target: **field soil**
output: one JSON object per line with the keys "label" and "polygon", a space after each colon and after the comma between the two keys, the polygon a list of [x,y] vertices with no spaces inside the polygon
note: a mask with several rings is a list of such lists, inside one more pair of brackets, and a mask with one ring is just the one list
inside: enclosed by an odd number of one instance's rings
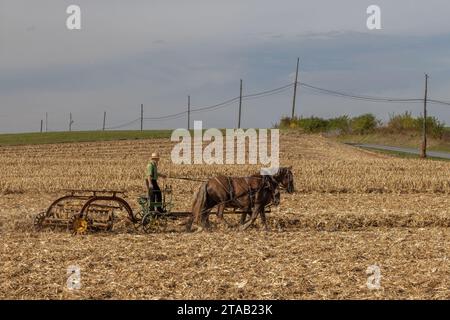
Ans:
{"label": "field soil", "polygon": [[[270,230],[265,232],[259,222],[247,232],[241,232],[219,223],[212,216],[213,228],[211,232],[184,232],[183,220],[171,222],[165,232],[146,234],[137,230],[123,217],[119,216],[112,231],[73,236],[66,230],[35,231],[33,227],[34,216],[48,207],[53,200],[65,194],[64,189],[110,189],[127,191],[127,200],[136,212],[139,208],[136,198],[143,193],[145,168],[152,152],[157,150],[163,155],[159,170],[172,176],[202,179],[218,174],[245,176],[257,171],[259,167],[250,165],[173,165],[169,159],[173,144],[166,137],[128,141],[112,141],[0,147],[0,281],[0,299],[11,299],[450,299],[450,180],[450,162],[412,159],[402,159],[358,149],[315,135],[283,133],[280,140],[280,158],[282,166],[293,166],[296,192],[291,195],[282,192],[281,205],[269,214]],[[164,183],[173,185],[175,211],[189,211],[193,195],[201,183],[193,181],[167,179]],[[71,291],[67,286],[69,266],[79,266],[81,275],[81,289]],[[372,265],[379,268],[381,277],[379,289],[369,289],[370,275],[367,271]],[[238,216],[228,215],[227,220],[232,224],[237,222]]]}

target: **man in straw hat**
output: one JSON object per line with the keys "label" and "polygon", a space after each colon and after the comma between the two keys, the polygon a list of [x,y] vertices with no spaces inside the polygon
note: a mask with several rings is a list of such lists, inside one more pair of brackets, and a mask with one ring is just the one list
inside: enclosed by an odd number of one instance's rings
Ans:
{"label": "man in straw hat", "polygon": [[[147,187],[149,191],[149,198],[151,202],[162,202],[162,197],[161,190],[157,182],[158,177],[165,178],[167,176],[158,172],[158,163],[160,158],[158,153],[154,152],[151,156],[151,160],[147,166],[147,177],[146,181]],[[157,210],[162,213],[163,212],[163,208],[159,206]],[[150,206],[150,210],[154,210],[154,208]]]}

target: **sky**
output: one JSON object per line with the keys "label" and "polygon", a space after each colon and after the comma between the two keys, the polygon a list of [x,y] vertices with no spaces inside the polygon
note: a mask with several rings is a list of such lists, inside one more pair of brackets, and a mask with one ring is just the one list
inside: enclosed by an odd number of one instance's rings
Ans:
{"label": "sky", "polygon": [[[183,0],[148,1],[84,0],[42,0],[38,1],[0,0],[0,133],[40,131],[40,121],[48,114],[48,131],[68,130],[70,112],[74,121],[72,130],[97,130],[102,127],[103,113],[107,113],[106,126],[124,129],[139,129],[139,121],[120,127],[140,117],[140,105],[144,103],[144,117],[153,118],[185,111],[189,94],[193,109],[217,104],[239,95],[239,83],[242,78],[244,95],[280,87],[293,82],[297,56],[300,60],[299,80],[319,87],[362,95],[402,98],[424,98],[424,73],[430,74],[429,92],[430,98],[450,101],[450,2],[446,0],[417,1],[413,0],[318,0],[312,1],[290,0]],[[296,115],[330,117],[346,114],[352,116],[370,112],[385,121],[392,114],[407,111],[419,116],[423,107],[420,103],[411,104],[374,103],[321,95],[300,86],[297,95]],[[279,94],[244,101],[242,107],[242,127],[268,128],[291,112],[293,91],[289,89]],[[204,127],[237,127],[238,102],[216,110],[191,114],[191,121],[202,120]],[[144,129],[180,128],[188,126],[186,116],[182,115],[176,119],[162,120],[146,119]],[[81,8],[81,30],[67,30],[67,7],[73,3]],[[368,6],[373,4],[381,8],[381,30],[369,30],[366,25]],[[428,112],[450,125],[450,106],[430,105]]]}

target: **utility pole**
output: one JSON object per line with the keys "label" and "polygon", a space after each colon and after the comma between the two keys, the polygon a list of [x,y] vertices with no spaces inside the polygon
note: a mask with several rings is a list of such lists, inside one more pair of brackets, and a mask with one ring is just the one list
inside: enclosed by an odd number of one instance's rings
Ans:
{"label": "utility pole", "polygon": [[141,116],[140,120],[141,124],[140,126],[140,130],[143,131],[143,104],[141,104]]}
{"label": "utility pole", "polygon": [[44,132],[43,131],[43,121],[41,118],[40,125],[40,133]]}
{"label": "utility pole", "polygon": [[296,74],[295,79],[294,92],[293,96],[292,113],[291,118],[293,119],[295,115],[296,99],[297,87],[298,83],[298,79],[299,63],[299,57],[297,60]]}
{"label": "utility pole", "polygon": [[427,156],[426,149],[427,151],[427,122],[426,124],[427,118],[427,100],[428,82],[428,78],[429,78],[428,74],[425,74],[425,88],[424,103],[423,122],[423,137],[421,154],[421,158],[426,158]]}
{"label": "utility pole", "polygon": [[48,114],[46,111],[45,118],[45,131],[48,132]]}
{"label": "utility pole", "polygon": [[106,119],[106,111],[104,111],[103,124],[103,131],[105,131]]}
{"label": "utility pole", "polygon": [[190,95],[188,95],[188,111],[187,115],[188,115],[187,120],[188,124],[187,122],[187,127],[189,131],[190,129]]}
{"label": "utility pole", "polygon": [[241,126],[241,116],[242,100],[243,83],[242,78],[240,81],[240,91],[239,108],[238,125],[238,130]]}
{"label": "utility pole", "polygon": [[72,119],[72,113],[70,113],[69,126],[69,132],[72,131],[72,125],[74,121]]}

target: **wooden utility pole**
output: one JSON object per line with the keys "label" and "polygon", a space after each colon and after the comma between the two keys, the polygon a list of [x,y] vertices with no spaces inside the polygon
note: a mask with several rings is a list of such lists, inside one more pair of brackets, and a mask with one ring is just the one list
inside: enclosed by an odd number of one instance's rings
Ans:
{"label": "wooden utility pole", "polygon": [[140,126],[140,130],[143,131],[143,104],[141,104],[141,115],[140,120],[141,124]]}
{"label": "wooden utility pole", "polygon": [[240,92],[239,107],[238,124],[238,128],[242,127],[241,126],[241,116],[242,100],[243,83],[242,78],[240,81]]}
{"label": "wooden utility pole", "polygon": [[425,88],[424,103],[423,122],[423,137],[421,154],[421,158],[426,158],[427,156],[427,100],[428,82],[428,78],[429,78],[428,74],[425,74]]}
{"label": "wooden utility pole", "polygon": [[42,134],[43,130],[43,121],[41,118],[40,125],[40,131]]}
{"label": "wooden utility pole", "polygon": [[72,113],[70,113],[69,124],[69,132],[72,131],[72,126],[73,122],[72,117]]}
{"label": "wooden utility pole", "polygon": [[104,111],[103,124],[103,129],[101,130],[105,131],[106,119],[106,111]]}
{"label": "wooden utility pole", "polygon": [[299,57],[297,60],[296,74],[295,79],[294,91],[293,98],[292,109],[292,113],[291,118],[293,119],[295,115],[296,99],[297,87],[298,83],[298,79],[299,63]]}
{"label": "wooden utility pole", "polygon": [[48,114],[46,111],[45,118],[45,131],[48,132]]}
{"label": "wooden utility pole", "polygon": [[187,119],[187,123],[188,121],[187,126],[188,130],[190,130],[190,95],[188,95],[188,108]]}

